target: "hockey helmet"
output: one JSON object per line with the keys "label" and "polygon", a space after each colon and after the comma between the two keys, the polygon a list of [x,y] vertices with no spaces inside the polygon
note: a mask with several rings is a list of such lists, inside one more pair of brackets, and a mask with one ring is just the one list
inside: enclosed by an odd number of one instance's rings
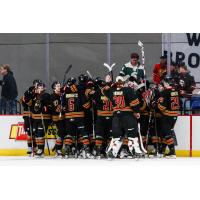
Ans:
{"label": "hockey helmet", "polygon": [[43,82],[39,79],[35,79],[33,82],[33,86],[37,87],[38,84]]}
{"label": "hockey helmet", "polygon": [[162,81],[164,85],[165,84],[169,84],[170,86],[174,85],[174,80],[172,76],[167,74],[167,75],[164,76]]}
{"label": "hockey helmet", "polygon": [[70,86],[75,84],[76,82],[76,78],[74,77],[70,77],[67,81],[67,85]]}
{"label": "hockey helmet", "polygon": [[89,78],[88,77],[86,74],[81,74],[78,78],[78,79],[80,83],[84,83],[88,81]]}

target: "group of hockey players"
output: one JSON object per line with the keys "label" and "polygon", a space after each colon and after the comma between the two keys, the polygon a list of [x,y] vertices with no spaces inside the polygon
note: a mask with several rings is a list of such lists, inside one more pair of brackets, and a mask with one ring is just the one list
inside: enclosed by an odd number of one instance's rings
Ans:
{"label": "group of hockey players", "polygon": [[[81,74],[78,78],[70,77],[63,85],[57,81],[52,84],[52,94],[46,92],[45,84],[40,80],[34,80],[33,84],[24,94],[21,100],[24,110],[23,114],[25,131],[28,133],[28,154],[40,157],[44,157],[45,137],[45,133],[49,125],[55,124],[58,130],[55,134],[55,145],[56,157],[75,158],[119,158],[154,157],[160,157],[175,158],[176,154],[175,150],[176,140],[174,128],[180,109],[180,90],[177,86],[173,77],[163,73],[158,82],[151,87],[145,79],[144,69],[138,67],[134,68],[134,58],[136,62],[140,58],[136,54],[132,54],[130,63],[125,64],[114,82],[109,74],[104,81],[98,76],[95,80],[85,74]],[[149,151],[148,146],[154,147]],[[139,63],[135,62],[136,66]]]}

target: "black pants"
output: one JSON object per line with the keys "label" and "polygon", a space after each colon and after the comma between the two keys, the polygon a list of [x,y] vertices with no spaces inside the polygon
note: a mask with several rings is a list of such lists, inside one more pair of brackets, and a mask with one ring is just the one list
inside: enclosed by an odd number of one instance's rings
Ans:
{"label": "black pants", "polygon": [[95,123],[95,133],[96,137],[101,137],[105,139],[106,139],[112,136],[112,117],[98,116]]}
{"label": "black pants", "polygon": [[114,138],[123,137],[125,134],[128,137],[137,137],[138,135],[138,127],[136,118],[134,117],[132,112],[122,112],[118,113],[114,113],[112,123],[112,133]]}
{"label": "black pants", "polygon": [[61,121],[57,121],[53,123],[56,125],[58,131],[57,132],[56,137],[61,137],[59,138],[64,139],[65,135],[66,135],[65,122],[64,120],[59,120]]}
{"label": "black pants", "polygon": [[33,133],[35,136],[36,137],[45,137],[45,131],[47,131],[48,127],[49,123],[50,125],[50,120],[48,120],[44,119],[43,121],[40,119],[33,119]]}
{"label": "black pants", "polygon": [[140,131],[142,136],[146,137],[149,124],[149,116],[147,115],[141,115],[139,120],[140,126]]}
{"label": "black pants", "polygon": [[167,116],[163,115],[160,120],[161,120],[161,128],[163,136],[163,138],[167,139],[168,138],[173,138],[173,131],[175,124],[177,120],[177,117],[169,116]]}
{"label": "black pants", "polygon": [[31,131],[33,130],[29,130],[32,128],[32,119],[26,116],[23,117],[24,121],[24,128],[25,132],[29,135],[27,136],[31,136]]}

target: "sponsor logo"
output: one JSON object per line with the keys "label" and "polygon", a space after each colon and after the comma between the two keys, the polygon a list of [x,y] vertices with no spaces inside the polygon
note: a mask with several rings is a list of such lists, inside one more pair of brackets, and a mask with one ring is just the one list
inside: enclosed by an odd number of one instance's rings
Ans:
{"label": "sponsor logo", "polygon": [[24,129],[24,123],[22,122],[17,123],[19,124],[15,124],[11,125],[10,135],[9,139],[22,140],[27,140],[27,136],[28,138],[27,134]]}
{"label": "sponsor logo", "polygon": [[[15,124],[11,125],[10,134],[9,139],[14,139],[18,141],[22,141],[27,140],[28,136],[26,131],[25,133],[24,127],[24,123],[22,122],[17,123],[19,124]],[[48,126],[48,127],[46,135],[45,133],[45,138],[50,139],[55,139],[56,135],[58,131],[58,130],[56,126],[57,125],[52,125]]]}

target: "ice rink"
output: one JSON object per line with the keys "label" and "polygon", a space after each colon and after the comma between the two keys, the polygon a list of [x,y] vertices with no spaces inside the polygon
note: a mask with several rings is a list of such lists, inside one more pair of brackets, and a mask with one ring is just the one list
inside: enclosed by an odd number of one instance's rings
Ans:
{"label": "ice rink", "polygon": [[0,156],[0,186],[1,192],[0,199],[11,199],[30,200],[34,199],[51,200],[69,199],[72,200],[76,199],[81,200],[119,200],[132,200],[136,199],[155,200],[160,199],[164,200],[175,199],[198,199],[199,193],[200,167],[200,158],[157,159],[159,158],[151,159],[147,158],[138,160],[134,159],[94,160],[96,159],[60,159],[52,157],[36,158],[20,156],[16,157]]}
{"label": "ice rink", "polygon": [[143,166],[143,167],[151,165],[152,166],[163,166],[161,165],[173,167],[182,166],[188,166],[199,165],[200,168],[200,158],[187,158],[179,157],[175,159],[159,158],[151,158],[129,159],[111,159],[113,160],[103,159],[99,160],[95,159],[70,159],[56,158],[52,156],[50,157],[39,158],[22,156],[0,156],[0,166],[21,166],[19,165],[26,166],[95,166],[108,166],[106,167],[113,166],[122,166],[126,167]]}

